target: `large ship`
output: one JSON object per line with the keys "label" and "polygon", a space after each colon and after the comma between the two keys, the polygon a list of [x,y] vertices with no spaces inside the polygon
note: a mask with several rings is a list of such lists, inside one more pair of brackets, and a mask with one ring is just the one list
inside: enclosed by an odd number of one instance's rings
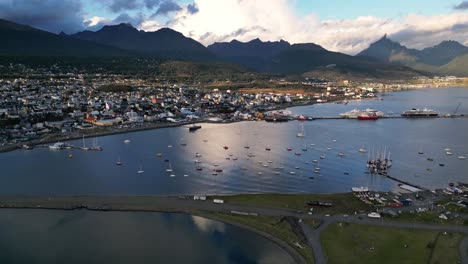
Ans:
{"label": "large ship", "polygon": [[371,116],[382,117],[384,116],[384,112],[378,111],[374,109],[368,109],[370,108],[363,110],[354,109],[350,111],[343,113],[340,114],[340,117],[345,118],[357,119],[360,116]]}
{"label": "large ship", "polygon": [[401,116],[406,117],[433,117],[438,116],[438,113],[436,111],[429,109],[426,108],[422,109],[412,108],[412,109],[405,111],[401,114]]}

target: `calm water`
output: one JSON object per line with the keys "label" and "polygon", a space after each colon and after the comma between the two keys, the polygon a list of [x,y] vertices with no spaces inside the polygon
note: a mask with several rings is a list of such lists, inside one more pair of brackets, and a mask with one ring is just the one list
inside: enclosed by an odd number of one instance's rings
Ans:
{"label": "calm water", "polygon": [[199,217],[186,215],[163,213],[119,212],[63,211],[2,209],[0,215],[0,263],[189,263],[295,263],[287,253],[274,243],[252,232],[229,225]]}
{"label": "calm water", "polygon": [[[320,120],[303,123],[306,137],[302,139],[295,136],[301,129],[301,123],[296,121],[278,124],[262,122],[243,122],[232,124],[203,124],[203,128],[191,134],[186,127],[163,129],[100,137],[99,144],[105,148],[103,152],[65,151],[50,151],[45,148],[37,148],[31,151],[22,150],[0,154],[0,194],[86,194],[90,195],[133,194],[203,194],[265,192],[307,192],[324,193],[349,191],[352,186],[368,186],[376,190],[391,190],[397,188],[396,183],[381,176],[366,174],[367,154],[357,152],[360,147],[382,151],[386,147],[391,153],[394,165],[389,172],[392,176],[430,188],[444,187],[450,182],[461,181],[468,182],[468,160],[457,160],[458,155],[468,156],[468,118],[449,119],[384,119],[376,121],[341,120]],[[458,103],[463,102],[458,112],[468,114],[468,88],[443,88],[387,93],[382,101],[368,100],[351,102],[347,105],[325,104],[291,108],[296,113],[319,116],[335,116],[342,112],[370,107],[396,114],[413,107],[429,107],[443,114],[453,112]],[[203,171],[196,171],[195,159],[200,159]],[[452,148],[453,156],[445,156],[445,148]],[[212,175],[214,167],[224,171],[216,176]],[[170,177],[166,170],[171,165],[175,177]],[[145,169],[145,174],[136,174],[140,165]],[[124,166],[114,165],[119,156]],[[320,173],[313,173],[316,166],[321,168]],[[155,157],[157,153],[163,153],[163,158]],[[196,158],[194,153],[201,153],[202,157]],[[126,139],[132,140],[129,144],[122,143]],[[345,153],[344,157],[337,156],[338,152]],[[73,153],[74,157],[69,160],[68,153]],[[80,139],[73,144],[82,145]],[[419,155],[417,151],[423,151],[425,155]],[[256,157],[247,157],[252,152]],[[321,154],[327,157],[320,161]],[[320,160],[317,165],[311,160]],[[434,162],[426,161],[429,156]],[[251,149],[244,149],[245,144]],[[266,146],[272,151],[265,151]],[[438,163],[445,163],[441,168]],[[288,146],[294,150],[287,151]],[[89,138],[87,144],[92,144]],[[222,148],[228,146],[228,151]]]}

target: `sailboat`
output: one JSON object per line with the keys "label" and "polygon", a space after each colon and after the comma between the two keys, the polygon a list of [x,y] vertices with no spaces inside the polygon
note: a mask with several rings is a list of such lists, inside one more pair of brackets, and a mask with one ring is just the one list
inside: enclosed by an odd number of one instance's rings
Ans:
{"label": "sailboat", "polygon": [[136,172],[139,174],[143,174],[144,172],[144,171],[141,164],[140,165],[139,170]]}
{"label": "sailboat", "polygon": [[118,166],[123,165],[123,163],[120,158],[120,155],[118,158],[118,162],[117,160],[116,165],[120,165]]}
{"label": "sailboat", "polygon": [[366,153],[367,151],[367,150],[363,145],[361,148],[360,147],[358,151],[361,153]]}
{"label": "sailboat", "polygon": [[165,170],[167,171],[165,172],[173,172],[173,171],[170,161],[169,163],[169,168]]}
{"label": "sailboat", "polygon": [[83,134],[83,145],[82,150],[89,150],[89,147],[86,147],[85,142],[85,138]]}
{"label": "sailboat", "polygon": [[301,123],[301,132],[296,135],[297,137],[301,138],[305,137],[304,129],[304,125],[305,124]]}

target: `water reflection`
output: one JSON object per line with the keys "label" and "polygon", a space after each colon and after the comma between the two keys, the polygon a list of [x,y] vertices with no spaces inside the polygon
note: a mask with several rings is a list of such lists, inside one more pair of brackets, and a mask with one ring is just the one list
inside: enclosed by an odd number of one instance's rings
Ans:
{"label": "water reflection", "polygon": [[130,212],[53,211],[41,210],[2,209],[0,213],[0,263],[189,263],[293,263],[292,258],[274,243],[254,233],[232,226],[206,219],[177,214]]}

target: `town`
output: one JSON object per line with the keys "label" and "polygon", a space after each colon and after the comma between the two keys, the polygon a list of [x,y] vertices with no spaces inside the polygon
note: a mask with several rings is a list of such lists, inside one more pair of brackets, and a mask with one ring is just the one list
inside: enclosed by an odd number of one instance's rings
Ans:
{"label": "town", "polygon": [[244,89],[230,81],[225,81],[218,86],[197,84],[180,84],[157,79],[148,80],[140,76],[133,77],[114,73],[88,73],[74,69],[61,69],[57,66],[30,68],[22,64],[11,64],[1,67],[3,71],[11,74],[0,80],[0,150],[9,150],[32,144],[51,142],[58,140],[144,129],[187,124],[198,122],[232,122],[244,120],[263,120],[270,110],[281,109],[291,106],[330,102],[345,102],[352,99],[376,99],[379,91],[426,87],[428,85],[451,85],[460,80],[454,77],[434,78],[424,78],[405,85],[403,81],[380,83],[370,83],[308,79],[297,81],[287,81],[281,78],[267,80],[267,85],[274,87],[295,87],[289,88],[256,89],[253,81]]}

